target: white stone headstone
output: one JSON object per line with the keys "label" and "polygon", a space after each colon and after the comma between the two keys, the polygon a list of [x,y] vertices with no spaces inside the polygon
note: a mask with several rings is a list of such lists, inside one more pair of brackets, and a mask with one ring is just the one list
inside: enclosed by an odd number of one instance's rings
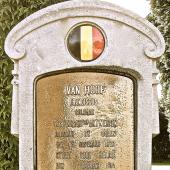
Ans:
{"label": "white stone headstone", "polygon": [[[158,83],[156,79],[158,72],[156,68],[156,62],[163,53],[165,49],[165,44],[163,38],[158,30],[150,23],[146,20],[127,10],[109,3],[94,0],[68,1],[47,7],[31,15],[14,27],[8,35],[5,42],[5,51],[14,63],[13,78],[13,95],[11,129],[11,133],[19,137],[19,164],[20,170],[46,170],[63,169],[68,170],[95,169],[137,170],[151,170],[151,165],[152,135],[159,134],[159,120],[157,90],[156,88]],[[81,33],[81,39],[88,37],[91,42],[94,40],[89,36],[95,26],[103,36],[104,45],[100,56],[94,60],[78,59],[70,52],[68,43],[69,35],[79,26],[89,26],[85,34]],[[115,157],[105,159],[100,154],[100,160],[93,155],[91,159],[88,154],[88,160],[81,160],[83,156],[79,152],[84,150],[80,146],[82,142],[94,138],[101,142],[102,149],[100,146],[97,151],[93,148],[86,148],[86,151],[97,154],[106,151],[110,152],[115,149]],[[67,138],[58,139],[62,135],[68,135],[75,143],[75,148],[72,148],[73,152],[71,158],[67,154],[60,159],[56,150],[56,143],[63,140],[63,144]],[[52,127],[53,125],[57,126],[58,121],[68,120],[84,121],[84,126],[78,129],[72,127],[68,129],[68,134],[61,134],[62,128]],[[115,127],[103,130],[102,129],[105,120],[116,120]],[[101,122],[99,129],[90,128],[89,122],[93,120],[97,120]],[[108,139],[115,142],[115,147],[112,146],[111,151],[105,146]],[[95,91],[86,91],[93,87]],[[85,111],[80,110],[81,103]],[[80,40],[82,51],[83,41]],[[116,136],[111,134],[115,130]],[[72,87],[72,93],[68,92]],[[90,48],[85,42],[84,50],[86,45]],[[95,44],[91,44],[92,49]],[[81,55],[86,52],[81,51]],[[83,119],[83,114],[87,115]],[[80,136],[85,132],[85,136]],[[81,165],[82,161],[86,164]],[[97,162],[94,161],[94,156]],[[84,100],[81,99],[86,96]]]}

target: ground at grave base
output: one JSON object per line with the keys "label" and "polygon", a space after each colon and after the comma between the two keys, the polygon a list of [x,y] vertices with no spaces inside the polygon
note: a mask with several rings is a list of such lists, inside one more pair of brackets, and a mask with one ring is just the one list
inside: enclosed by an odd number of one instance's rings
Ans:
{"label": "ground at grave base", "polygon": [[170,166],[163,166],[153,165],[152,168],[152,170],[170,170]]}

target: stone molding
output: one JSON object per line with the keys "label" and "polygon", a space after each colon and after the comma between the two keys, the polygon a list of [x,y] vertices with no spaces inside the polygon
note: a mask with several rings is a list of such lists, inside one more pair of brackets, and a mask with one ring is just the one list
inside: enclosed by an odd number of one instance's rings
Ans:
{"label": "stone molding", "polygon": [[[68,18],[81,17],[88,17],[88,16],[92,17],[103,18],[120,22],[132,27],[140,32],[150,39],[154,43],[146,44],[144,51],[149,58],[154,59],[160,57],[163,53],[165,49],[165,43],[163,38],[159,31],[150,23],[139,16],[130,11],[110,3],[98,1],[99,0],[83,0],[81,1],[77,0],[73,0],[75,1],[70,1],[50,6],[43,9],[31,15],[14,27],[7,37],[5,43],[5,50],[8,56],[13,60],[19,60],[26,55],[26,51],[25,47],[21,45],[16,44],[25,36],[31,32],[47,24],[55,21],[64,19]],[[73,11],[78,11],[76,13]]]}

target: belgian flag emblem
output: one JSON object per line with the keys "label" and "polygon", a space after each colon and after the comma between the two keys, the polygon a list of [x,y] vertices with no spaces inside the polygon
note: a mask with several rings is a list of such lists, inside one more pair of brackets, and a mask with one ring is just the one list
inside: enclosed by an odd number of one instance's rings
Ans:
{"label": "belgian flag emblem", "polygon": [[67,43],[69,51],[73,57],[79,60],[80,61],[91,61],[97,59],[102,53],[104,49],[105,45],[105,40],[103,35],[100,29],[93,25],[87,24],[85,25],[81,25],[73,29],[70,33],[68,37],[68,41]]}

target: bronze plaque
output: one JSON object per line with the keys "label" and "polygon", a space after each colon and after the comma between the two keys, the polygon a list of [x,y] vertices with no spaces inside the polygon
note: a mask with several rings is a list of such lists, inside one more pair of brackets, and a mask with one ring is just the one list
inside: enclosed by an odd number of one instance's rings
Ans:
{"label": "bronze plaque", "polygon": [[115,170],[135,170],[135,140],[134,142],[135,129],[133,93],[133,84],[132,79],[122,76],[104,73],[84,72],[76,72],[74,73],[66,73],[53,75],[39,79],[36,84],[35,97],[36,95],[36,156],[37,158],[36,163],[37,170]]}

